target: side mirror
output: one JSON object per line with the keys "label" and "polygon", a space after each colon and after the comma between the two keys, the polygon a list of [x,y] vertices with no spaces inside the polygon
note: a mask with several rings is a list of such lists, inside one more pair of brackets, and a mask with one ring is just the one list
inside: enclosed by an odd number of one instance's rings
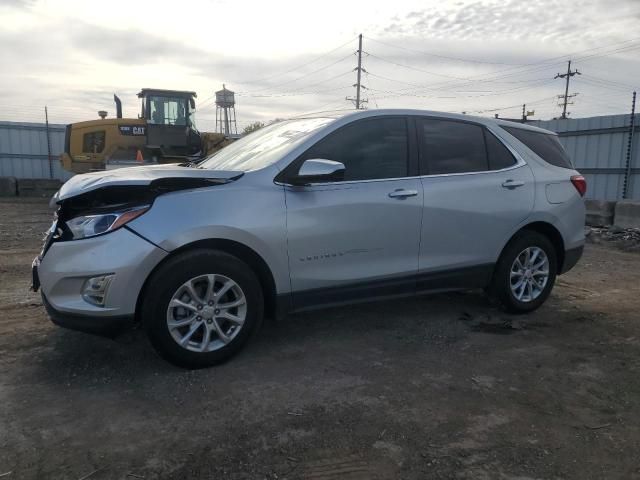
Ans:
{"label": "side mirror", "polygon": [[292,179],[291,184],[300,186],[315,183],[320,183],[338,181],[344,180],[345,167],[343,163],[325,159],[308,159],[301,166],[297,175]]}

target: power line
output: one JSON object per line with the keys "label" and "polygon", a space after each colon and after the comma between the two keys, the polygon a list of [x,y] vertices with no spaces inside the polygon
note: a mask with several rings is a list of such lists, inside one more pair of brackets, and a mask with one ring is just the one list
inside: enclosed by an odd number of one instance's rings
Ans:
{"label": "power line", "polygon": [[[616,42],[602,46],[583,50],[560,56],[544,59],[519,66],[496,70],[488,74],[481,74],[468,77],[460,77],[450,76],[429,71],[406,65],[396,62],[368,53],[368,55],[383,61],[425,73],[456,79],[465,80],[467,83],[454,85],[452,87],[460,87],[477,83],[493,82],[516,75],[531,73],[548,69],[557,64],[564,63],[564,61],[557,61],[551,64],[550,61],[577,55],[581,53],[591,52],[597,50],[601,50],[613,46],[637,41],[640,37],[637,37],[620,42]],[[624,47],[583,57],[581,58],[602,57],[637,48],[640,48],[640,45],[628,45]],[[434,90],[434,88],[443,85],[447,88],[452,85],[446,82],[440,82],[424,88]],[[412,89],[404,89],[408,91]]]}
{"label": "power line", "polygon": [[380,93],[387,93],[388,95],[379,98],[388,98],[402,96],[407,96],[419,98],[445,98],[449,99],[462,98],[475,98],[500,95],[507,93],[530,90],[534,87],[552,83],[554,79],[537,79],[533,84],[510,88],[508,89],[472,95],[461,95],[457,94],[455,95],[441,96],[429,94],[418,94],[400,91],[384,90],[380,90],[372,88],[368,90],[376,91]]}
{"label": "power line", "polygon": [[242,85],[247,85],[251,84],[260,83],[273,78],[287,74],[305,67],[325,57],[346,46],[352,42],[357,37],[353,37],[346,42],[330,50],[311,60],[291,68],[285,71],[255,80],[248,81],[242,82],[235,82]]}
{"label": "power line", "polygon": [[479,64],[502,65],[520,66],[524,64],[511,63],[497,62],[493,62],[456,57],[422,51],[396,45],[385,42],[375,39],[367,37],[369,41],[371,41],[390,47],[427,56],[457,61],[461,62]]}
{"label": "power line", "polygon": [[626,91],[636,88],[635,86],[621,82],[617,81],[609,80],[598,77],[591,74],[583,74],[583,80],[585,76],[589,80],[600,83],[605,84],[611,85],[611,86],[623,89]]}
{"label": "power line", "polygon": [[628,93],[634,89],[630,87],[619,87],[619,86],[606,83],[594,79],[588,78],[580,78],[580,79],[573,80],[583,84],[590,86],[608,90],[620,93]]}
{"label": "power line", "polygon": [[290,91],[290,93],[298,92],[307,88],[312,87],[323,84],[337,79],[352,73],[353,70],[349,70],[344,72],[326,79],[307,85]]}
{"label": "power line", "polygon": [[264,98],[272,98],[294,96],[301,96],[321,94],[326,93],[333,92],[353,87],[350,85],[344,86],[335,88],[320,90],[305,92],[296,92],[296,91],[285,93],[281,93],[253,94],[238,94],[239,97]]}
{"label": "power line", "polygon": [[[378,74],[368,73],[371,75],[378,78],[389,81],[399,83],[416,87],[421,88],[427,88],[428,85],[412,83],[387,77]],[[538,78],[534,79],[528,79],[509,81],[501,81],[503,82],[497,81],[496,83],[514,84],[523,83],[527,83],[545,80],[548,80],[548,76]]]}
{"label": "power line", "polygon": [[[423,85],[390,78],[375,74],[370,74],[388,81],[402,83],[414,87],[396,91],[381,91],[385,93],[391,93],[386,98],[394,96],[420,96],[415,94],[420,90],[435,91],[450,90],[454,88],[458,89],[478,83],[525,83],[529,85],[538,85],[547,83],[545,79],[523,80],[509,81],[504,79],[511,77],[548,69],[561,62],[548,63],[551,61],[568,56],[566,55],[540,60],[532,63],[515,65],[486,74],[463,77],[443,74],[400,63],[380,56],[365,52],[359,46],[360,68],[354,69],[359,73],[366,72],[361,66],[361,57],[363,53],[384,62],[423,73],[462,81],[462,83],[443,82],[429,85]],[[312,94],[317,92],[300,92],[308,88],[332,80],[329,79],[309,85],[302,86],[289,92],[258,94],[267,90],[276,90],[326,69],[350,57],[350,55],[329,64],[314,70],[294,79],[251,92],[240,92],[239,96],[263,97],[290,96]],[[596,52],[580,58],[592,58],[604,56],[640,47],[636,45],[619,46],[637,41],[639,37],[623,41],[575,52],[573,54]],[[337,47],[323,55],[303,64],[283,72],[284,74],[310,64],[347,45],[348,42]],[[522,90],[523,86],[517,88],[492,92],[476,96],[493,96],[503,93]],[[413,51],[404,47],[400,47],[377,40],[372,41],[385,45]],[[354,86],[360,85],[360,90],[365,89],[361,82],[357,82]],[[610,51],[601,51],[613,46],[618,47]],[[484,62],[480,61],[471,63],[493,63],[500,64],[497,62]],[[326,90],[327,92],[340,90],[336,88]],[[477,95],[468,95],[464,98],[473,98]],[[264,78],[273,78],[277,75]],[[439,98],[450,98],[448,97],[435,97]]]}
{"label": "power line", "polygon": [[[511,105],[511,106],[488,109],[478,110],[469,111],[469,113],[487,113],[517,108],[521,108],[522,104]],[[541,99],[533,101],[526,102],[527,105],[533,105],[546,102],[555,98],[556,97],[546,97]]]}
{"label": "power line", "polygon": [[352,53],[329,64],[317,69],[295,78],[281,83],[256,90],[247,92],[238,92],[238,95],[252,93],[262,92],[266,90],[271,90],[296,82],[301,79],[308,77],[333,66],[347,59],[352,57]]}
{"label": "power line", "polygon": [[600,58],[613,55],[619,53],[625,53],[640,48],[640,44],[638,45],[630,45],[609,51],[607,52],[594,54],[575,58],[575,60],[580,61],[585,61],[596,58]]}
{"label": "power line", "polygon": [[[348,70],[335,76],[292,90],[288,92],[280,93],[266,93],[262,94],[245,92],[236,94],[237,96],[245,98],[271,98],[290,97],[312,95],[344,90],[352,86],[345,86],[313,91],[300,91],[302,90],[329,82],[336,79],[340,78],[352,73],[352,70]],[[205,111],[211,108],[214,104],[211,104],[204,107],[199,107],[200,112]]]}
{"label": "power line", "polygon": [[[538,66],[527,71],[515,72],[501,75],[482,78],[484,74],[470,77],[451,77],[455,79],[465,80],[461,83],[441,82],[422,86],[418,88],[406,88],[399,91],[404,92],[411,92],[415,93],[421,91],[429,91],[436,92],[444,90],[448,90],[457,89],[481,83],[518,83],[529,82],[532,80],[522,80],[515,82],[498,82],[502,79],[518,75],[551,68],[548,66]],[[414,70],[422,70],[412,67],[408,67]],[[421,71],[427,73],[426,69]],[[435,74],[441,76],[445,76],[442,74]],[[393,64],[398,62],[389,62]],[[431,74],[435,72],[427,72]]]}
{"label": "power line", "polygon": [[375,55],[367,51],[367,55],[371,57],[387,63],[391,64],[416,71],[427,74],[441,77],[451,79],[464,80],[468,80],[468,77],[460,77],[443,74],[438,73],[407,65]]}
{"label": "power line", "polygon": [[348,112],[352,111],[352,107],[348,109],[336,109],[330,110],[316,111],[308,112],[290,117],[291,119],[295,119],[304,117],[308,115],[316,115],[326,113]]}

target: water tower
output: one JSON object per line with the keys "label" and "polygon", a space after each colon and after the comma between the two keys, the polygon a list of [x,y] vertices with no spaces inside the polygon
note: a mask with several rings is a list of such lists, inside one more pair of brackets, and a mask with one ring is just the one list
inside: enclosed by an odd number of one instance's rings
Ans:
{"label": "water tower", "polygon": [[216,131],[225,135],[225,137],[236,136],[237,132],[234,92],[227,89],[223,83],[223,89],[219,91],[215,92],[216,100]]}

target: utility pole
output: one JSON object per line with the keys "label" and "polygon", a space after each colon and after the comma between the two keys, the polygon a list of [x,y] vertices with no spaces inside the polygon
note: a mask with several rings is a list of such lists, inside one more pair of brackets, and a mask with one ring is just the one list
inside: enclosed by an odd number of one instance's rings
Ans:
{"label": "utility pole", "polygon": [[522,116],[521,123],[526,123],[527,118],[526,111],[526,104],[523,104],[522,107]]}
{"label": "utility pole", "polygon": [[557,97],[563,99],[563,110],[561,118],[566,119],[567,118],[566,113],[566,109],[568,104],[568,99],[577,95],[578,94],[574,94],[570,95],[568,94],[570,78],[575,75],[582,75],[577,69],[572,72],[571,69],[571,60],[568,60],[568,66],[567,73],[563,74],[557,74],[553,79],[562,78],[566,78],[565,93],[564,95],[560,95]]}
{"label": "utility pole", "polygon": [[363,103],[368,103],[368,100],[363,100],[361,97],[361,89],[366,89],[366,87],[361,84],[361,74],[366,71],[362,66],[362,34],[359,34],[359,41],[357,53],[358,55],[358,61],[357,66],[355,69],[357,72],[357,83],[352,85],[356,88],[356,95],[355,99],[350,97],[345,97],[345,99],[350,101],[354,103],[357,110],[361,109]]}
{"label": "utility pole", "polygon": [[45,126],[47,145],[48,153],[48,157],[49,175],[52,180],[54,178],[53,171],[53,165],[51,153],[51,144],[49,127],[48,116],[48,110],[46,105],[45,107]]}
{"label": "utility pole", "polygon": [[362,52],[362,34],[359,34],[358,60],[357,73],[356,99],[356,109],[360,109],[360,96],[361,86]]}
{"label": "utility pole", "polygon": [[636,94],[634,90],[632,98],[632,105],[629,129],[628,143],[627,150],[625,167],[625,175],[623,183],[623,191],[622,198],[627,200],[629,192],[629,187],[633,157],[633,141],[635,126],[635,116]]}

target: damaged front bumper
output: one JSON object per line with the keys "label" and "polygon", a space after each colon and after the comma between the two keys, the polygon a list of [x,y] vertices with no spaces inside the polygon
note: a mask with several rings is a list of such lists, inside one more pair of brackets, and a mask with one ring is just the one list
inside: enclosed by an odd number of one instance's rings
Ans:
{"label": "damaged front bumper", "polygon": [[[79,240],[60,242],[53,242],[42,258],[34,260],[34,287],[40,283],[44,303],[54,323],[69,328],[96,333],[106,325],[113,323],[120,324],[135,317],[137,301],[145,281],[155,267],[168,253],[124,227],[105,235]],[[87,286],[93,278],[106,275],[111,277],[108,290],[104,292],[104,305],[98,305],[86,295]]]}
{"label": "damaged front bumper", "polygon": [[[58,206],[56,217],[46,236],[42,252],[32,263],[32,291],[41,290],[44,304],[54,323],[69,328],[96,333],[123,323],[135,317],[138,300],[146,279],[168,252],[147,240],[126,224],[130,219],[118,224],[111,216],[145,206],[145,211],[152,206],[157,197],[174,191],[213,187],[235,181],[242,176],[242,172],[218,172],[167,165],[152,167],[136,167],[114,171],[78,175],[67,181],[51,200],[51,207]],[[102,217],[113,220],[106,230],[86,232],[87,223]]]}

